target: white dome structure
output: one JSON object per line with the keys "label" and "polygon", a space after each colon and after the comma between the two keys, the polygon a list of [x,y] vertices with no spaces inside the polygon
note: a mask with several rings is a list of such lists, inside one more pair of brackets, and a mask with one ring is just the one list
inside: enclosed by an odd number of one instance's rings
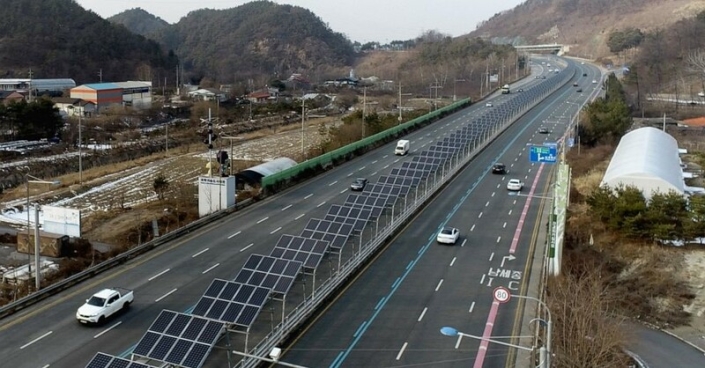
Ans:
{"label": "white dome structure", "polygon": [[616,188],[621,185],[628,186],[633,186],[641,190],[644,196],[648,201],[655,192],[666,193],[672,190],[684,196],[685,185],[681,168],[677,141],[667,133],[652,127],[645,127],[630,132],[622,137],[602,180],[601,185],[606,185],[612,188]]}

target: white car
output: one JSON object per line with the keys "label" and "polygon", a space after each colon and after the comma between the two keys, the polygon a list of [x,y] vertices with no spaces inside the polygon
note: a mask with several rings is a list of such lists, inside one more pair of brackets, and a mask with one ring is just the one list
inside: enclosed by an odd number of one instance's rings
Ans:
{"label": "white car", "polygon": [[593,85],[594,84],[597,84],[597,80],[592,80]]}
{"label": "white car", "polygon": [[437,234],[437,242],[443,244],[455,244],[459,237],[459,230],[456,228],[449,227],[445,227]]}
{"label": "white car", "polygon": [[488,107],[492,107],[493,105],[491,102],[487,102],[485,106]]}
{"label": "white car", "polygon": [[510,179],[507,184],[507,189],[511,191],[521,191],[523,187],[524,183],[522,182],[518,179]]}

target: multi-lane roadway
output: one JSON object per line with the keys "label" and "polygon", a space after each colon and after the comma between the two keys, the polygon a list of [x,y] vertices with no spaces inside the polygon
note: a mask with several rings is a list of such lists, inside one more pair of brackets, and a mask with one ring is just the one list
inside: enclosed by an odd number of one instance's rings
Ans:
{"label": "multi-lane roadway", "polygon": [[[0,359],[4,365],[16,367],[82,367],[98,352],[126,356],[163,308],[184,313],[190,310],[214,278],[232,279],[251,253],[268,254],[282,233],[299,234],[308,218],[324,216],[329,204],[345,198],[352,178],[360,176],[374,180],[402,160],[408,160],[426,145],[436,141],[459,126],[486,112],[487,107],[478,104],[448,117],[407,137],[412,143],[411,157],[398,158],[392,154],[393,145],[387,145],[281,194],[250,207],[177,242],[161,248],[4,320],[0,326]],[[498,267],[488,268],[507,257],[506,243],[516,232],[516,217],[526,210],[525,223],[520,234],[524,237],[533,231],[531,223],[540,200],[535,199],[526,207],[527,197],[509,197],[503,187],[507,177],[516,175],[527,183],[524,193],[539,193],[550,168],[527,164],[525,144],[530,141],[555,140],[565,125],[565,119],[545,123],[553,131],[547,136],[534,136],[537,120],[524,120],[537,113],[531,113],[508,130],[457,178],[416,221],[426,220],[402,234],[377,262],[387,265],[382,271],[367,270],[362,277],[378,272],[387,278],[375,278],[366,284],[381,295],[374,301],[365,292],[351,304],[362,321],[349,323],[358,333],[335,335],[340,344],[330,359],[330,365],[340,356],[339,362],[352,366],[357,359],[370,359],[360,355],[360,344],[372,344],[390,331],[407,329],[394,339],[385,339],[385,346],[404,360],[429,354],[423,352],[425,330],[408,323],[426,311],[419,322],[444,321],[464,331],[475,328],[460,321],[479,315],[488,315],[491,305],[485,294],[488,282],[518,281],[510,286],[517,287],[523,281],[522,264],[529,252],[524,239],[515,246],[516,259],[508,261],[506,269],[514,272],[505,281],[503,276],[489,277]],[[79,325],[74,318],[75,309],[97,289],[113,285],[135,289],[136,299],[130,310],[104,326],[90,327]],[[439,248],[427,241],[444,221],[463,230],[464,246]],[[485,173],[490,162],[504,160],[510,168],[509,176],[490,176]],[[304,354],[296,347],[286,356],[295,359],[319,359],[317,349]],[[428,339],[454,354],[453,343],[433,332]],[[547,117],[561,101],[551,99],[535,109]],[[418,257],[413,266],[399,259],[383,261],[388,254]],[[220,366],[226,358],[222,351],[212,353],[213,357],[206,366]],[[579,101],[577,94],[568,87],[555,94]],[[366,305],[379,303],[379,314],[373,318]],[[441,293],[453,294],[452,299],[436,297]],[[496,326],[503,326],[508,319],[500,319]],[[408,300],[399,299],[404,292],[410,295]],[[577,105],[566,104],[564,108],[577,109]],[[386,317],[388,312],[404,321]],[[351,288],[345,297],[358,293]],[[471,346],[464,341],[461,347],[465,349]],[[399,245],[405,238],[407,249]],[[457,210],[452,210],[456,203],[461,203]],[[354,339],[342,344],[354,334]],[[320,337],[331,332],[322,331]],[[507,312],[500,310],[500,317]]]}

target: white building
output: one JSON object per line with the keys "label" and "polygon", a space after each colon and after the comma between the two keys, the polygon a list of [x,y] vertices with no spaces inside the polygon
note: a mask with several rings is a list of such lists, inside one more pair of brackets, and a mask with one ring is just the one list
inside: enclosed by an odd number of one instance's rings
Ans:
{"label": "white building", "polygon": [[672,136],[660,130],[650,127],[645,127],[630,132],[622,137],[603,178],[601,184],[614,188],[620,185],[636,187],[642,191],[648,201],[655,192],[666,193],[673,191],[682,195],[685,193],[685,186],[677,142]]}
{"label": "white building", "polygon": [[125,82],[115,82],[114,84],[121,88],[122,88],[122,97],[124,106],[131,106],[136,109],[147,109],[151,107],[152,99],[152,82],[142,81],[129,81]]}

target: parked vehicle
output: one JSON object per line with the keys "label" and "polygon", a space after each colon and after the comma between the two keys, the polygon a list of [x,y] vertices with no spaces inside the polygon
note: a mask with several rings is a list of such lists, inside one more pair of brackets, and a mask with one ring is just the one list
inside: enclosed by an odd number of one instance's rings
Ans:
{"label": "parked vehicle", "polygon": [[96,324],[100,324],[104,322],[111,316],[120,311],[128,308],[134,299],[133,291],[122,288],[107,288],[96,293],[87,300],[85,304],[78,308],[76,315],[77,320],[82,323],[87,324],[91,323]]}
{"label": "parked vehicle", "polygon": [[406,140],[399,140],[396,147],[394,151],[395,155],[405,155],[408,153],[410,145],[410,141]]}

